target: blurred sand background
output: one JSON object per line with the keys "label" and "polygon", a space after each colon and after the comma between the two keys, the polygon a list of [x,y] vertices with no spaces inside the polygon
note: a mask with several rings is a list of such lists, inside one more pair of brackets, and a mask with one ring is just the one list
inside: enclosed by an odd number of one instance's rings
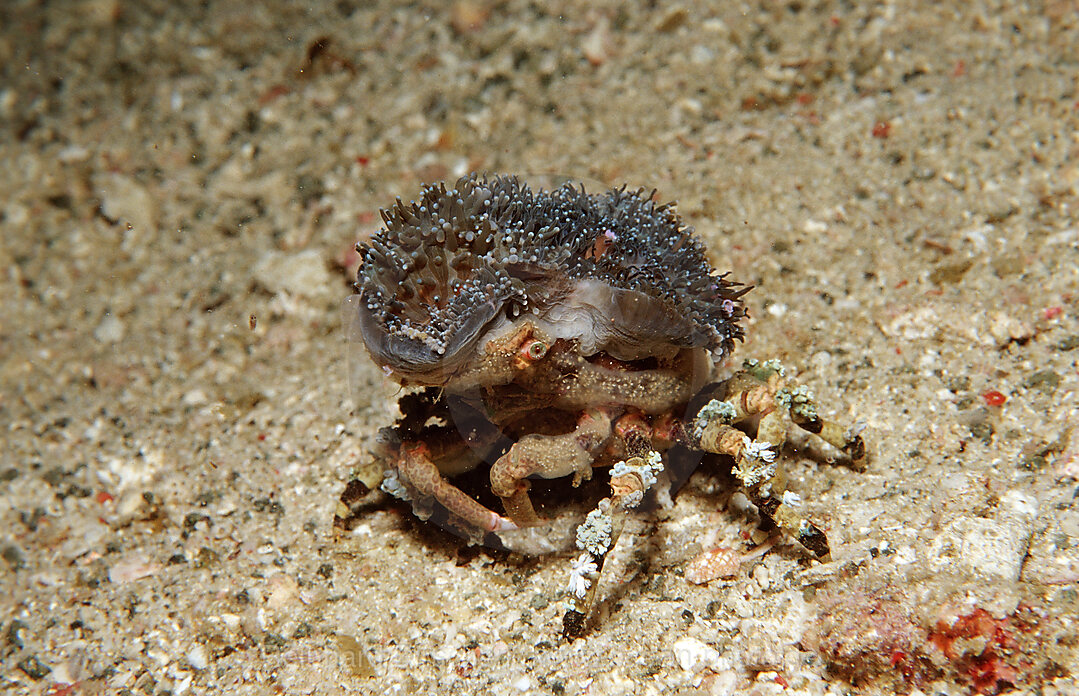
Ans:
{"label": "blurred sand background", "polygon": [[[0,5],[0,526],[0,691],[13,694],[360,693],[653,694],[996,693],[1015,683],[1024,693],[1075,694],[1078,689],[1079,450],[1079,5],[1066,0],[1026,3],[907,2],[459,3],[70,1],[10,2]],[[379,228],[379,207],[470,171],[560,174],[659,190],[708,243],[715,266],[752,285],[748,338],[732,359],[780,357],[838,420],[865,419],[873,460],[863,474],[786,455],[789,485],[831,537],[836,560],[820,566],[785,542],[728,580],[689,585],[684,565],[705,547],[749,548],[756,518],[713,471],[700,470],[669,508],[635,522],[604,581],[602,615],[587,638],[568,644],[558,635],[569,557],[524,558],[469,548],[378,495],[351,531],[333,528],[338,495],[378,429],[394,418],[393,394],[373,367],[359,371],[357,404],[349,397],[338,307],[357,261],[351,246]]]}

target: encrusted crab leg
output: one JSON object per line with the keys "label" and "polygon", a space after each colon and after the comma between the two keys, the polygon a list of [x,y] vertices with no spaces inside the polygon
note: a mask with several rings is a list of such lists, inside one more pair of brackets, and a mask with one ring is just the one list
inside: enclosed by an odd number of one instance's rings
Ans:
{"label": "encrusted crab leg", "polygon": [[[789,410],[791,423],[802,431],[815,435],[829,445],[838,449],[850,458],[851,464],[855,469],[863,470],[866,453],[864,442],[860,435],[866,424],[859,422],[847,428],[834,422],[822,419],[816,413],[816,408],[808,391],[803,386],[788,392],[790,400]],[[788,440],[792,430],[788,429]]]}
{"label": "encrusted crab leg", "polygon": [[[757,387],[745,387],[741,393],[728,396],[727,402],[740,402],[744,406],[736,416],[736,422],[755,413],[765,415],[758,429],[758,440],[764,440],[778,447],[784,444],[792,425],[819,438],[847,456],[854,467],[860,469],[864,466],[865,446],[860,434],[865,427],[863,423],[857,423],[849,428],[819,417],[815,401],[809,390],[805,386],[788,387],[783,379],[785,370],[777,360],[769,360],[762,363],[751,360],[745,362],[741,373],[757,381]],[[760,431],[766,427],[765,420],[774,413],[769,429],[763,435]]]}
{"label": "encrusted crab leg", "polygon": [[535,512],[528,493],[530,484],[526,477],[537,474],[545,478],[553,478],[574,474],[573,486],[590,478],[595,455],[607,443],[611,433],[611,417],[601,409],[589,409],[582,414],[573,432],[560,435],[527,435],[511,446],[509,450],[492,465],[490,475],[492,491],[502,498],[506,513],[519,527],[542,525],[542,520]]}
{"label": "encrusted crab leg", "polygon": [[[784,387],[782,366],[776,361],[750,362],[727,382],[731,388],[723,400],[713,399],[700,408],[686,435],[690,444],[703,450],[731,456],[736,460],[734,472],[747,495],[763,516],[791,535],[820,559],[830,558],[830,549],[825,534],[795,509],[802,503],[796,494],[773,490],[776,451],[786,442],[789,426],[793,424],[847,453],[855,464],[860,464],[866,453],[857,428],[844,430],[819,418],[811,394],[802,387],[789,390]],[[752,440],[732,424],[759,417],[756,440]]]}
{"label": "encrusted crab leg", "polygon": [[796,508],[802,503],[796,494],[785,492],[780,494],[771,487],[776,473],[776,451],[770,442],[759,440],[752,440],[741,431],[729,425],[711,421],[704,427],[699,444],[701,450],[732,456],[735,461],[734,476],[738,478],[744,491],[763,517],[770,520],[822,560],[830,557],[830,549],[824,532],[802,516]]}
{"label": "encrusted crab leg", "polygon": [[572,562],[569,589],[571,597],[563,618],[563,636],[570,640],[583,636],[587,619],[595,602],[599,581],[605,561],[615,546],[623,529],[628,509],[637,507],[647,491],[657,480],[657,475],[663,468],[662,456],[651,444],[651,428],[637,415],[628,415],[618,420],[614,431],[625,442],[626,459],[615,464],[610,471],[612,495],[602,499],[577,530],[576,544],[582,554]]}

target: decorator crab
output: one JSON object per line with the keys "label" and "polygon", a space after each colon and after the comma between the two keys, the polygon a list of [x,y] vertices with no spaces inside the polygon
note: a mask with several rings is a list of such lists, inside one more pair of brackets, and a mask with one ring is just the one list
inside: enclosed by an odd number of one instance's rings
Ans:
{"label": "decorator crab", "polygon": [[[381,480],[365,482],[411,503],[418,517],[434,517],[474,541],[499,540],[511,546],[515,534],[546,525],[529,496],[533,480],[572,477],[573,486],[592,477],[596,468],[608,469],[611,489],[577,527],[564,634],[581,635],[603,563],[618,538],[626,515],[664,475],[666,454],[675,450],[725,455],[744,492],[765,518],[821,558],[830,554],[825,534],[800,514],[798,496],[777,489],[777,452],[792,436],[830,457],[860,462],[865,450],[857,428],[844,428],[821,418],[808,391],[787,383],[779,363],[750,361],[724,381],[713,381],[713,366],[725,360],[742,335],[743,295],[750,289],[711,269],[702,244],[669,205],[656,205],[644,191],[613,190],[597,195],[568,184],[549,190],[533,190],[512,177],[483,178],[472,174],[452,186],[427,186],[418,201],[382,211],[385,228],[357,248],[363,257],[354,295],[347,305],[347,330],[391,379],[405,388],[396,425],[381,429],[375,459]],[[454,476],[475,470],[489,471],[489,487],[502,505],[484,505],[454,483]],[[352,502],[366,487],[354,481],[342,502]]]}

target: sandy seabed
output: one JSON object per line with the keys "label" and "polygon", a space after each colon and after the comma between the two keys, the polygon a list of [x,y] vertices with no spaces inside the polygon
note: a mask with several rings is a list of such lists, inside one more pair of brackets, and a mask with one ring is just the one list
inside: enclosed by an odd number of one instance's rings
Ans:
{"label": "sandy seabed", "polygon": [[[58,3],[6,1],[0,9],[0,293],[0,569],[0,691],[13,694],[351,693],[648,694],[1079,693],[1079,410],[1079,5],[1066,0],[1026,4],[906,2],[580,3],[270,3],[86,0]],[[689,585],[685,565],[705,547],[748,548],[757,536],[755,512],[728,496],[716,471],[701,468],[668,506],[633,522],[602,584],[600,614],[586,638],[567,643],[559,632],[570,555],[529,558],[467,547],[378,493],[347,532],[332,523],[346,479],[395,412],[393,391],[372,364],[357,368],[349,390],[339,308],[358,260],[351,246],[378,230],[380,207],[471,171],[549,173],[659,190],[707,242],[715,266],[752,285],[747,339],[724,370],[747,358],[780,358],[838,421],[865,420],[872,461],[862,473],[784,453],[788,484],[830,536],[835,560],[819,565],[789,542],[744,565],[736,578]]]}

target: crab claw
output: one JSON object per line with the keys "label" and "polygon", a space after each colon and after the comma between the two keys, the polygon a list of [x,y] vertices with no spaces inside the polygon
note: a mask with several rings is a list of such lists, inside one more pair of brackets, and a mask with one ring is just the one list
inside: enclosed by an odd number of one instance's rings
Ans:
{"label": "crab claw", "polygon": [[432,498],[470,527],[488,532],[510,531],[518,528],[514,522],[496,513],[469,496],[451,483],[440,473],[435,464],[431,461],[428,446],[422,443],[405,443],[401,448],[396,468],[401,478],[422,497]]}

